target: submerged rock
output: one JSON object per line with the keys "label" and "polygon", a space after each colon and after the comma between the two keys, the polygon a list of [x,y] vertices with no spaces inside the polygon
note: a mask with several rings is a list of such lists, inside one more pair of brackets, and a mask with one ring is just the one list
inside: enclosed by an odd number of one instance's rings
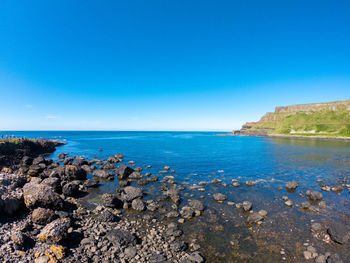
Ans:
{"label": "submerged rock", "polygon": [[251,224],[255,223],[259,223],[262,219],[263,220],[264,217],[259,213],[255,212],[254,212],[250,214],[249,215],[247,219],[247,223]]}
{"label": "submerged rock", "polygon": [[132,208],[137,211],[143,211],[145,210],[145,206],[144,202],[140,199],[134,199],[132,202]]}
{"label": "submerged rock", "polygon": [[213,195],[214,200],[218,202],[224,202],[227,198],[224,194],[220,193],[217,193]]}
{"label": "submerged rock", "polygon": [[200,201],[195,199],[191,199],[190,201],[189,199],[189,205],[195,210],[203,211],[204,209],[204,207],[203,202]]}
{"label": "submerged rock", "polygon": [[286,185],[286,190],[289,192],[295,192],[295,191],[299,184],[297,183],[299,182],[293,181],[289,181]]}
{"label": "submerged rock", "polygon": [[193,208],[188,206],[184,206],[186,207],[183,207],[180,211],[181,216],[185,219],[190,219],[194,217],[194,214],[195,212]]}
{"label": "submerged rock", "polygon": [[252,202],[248,201],[244,201],[242,205],[243,210],[246,211],[246,212],[251,210],[252,208]]}

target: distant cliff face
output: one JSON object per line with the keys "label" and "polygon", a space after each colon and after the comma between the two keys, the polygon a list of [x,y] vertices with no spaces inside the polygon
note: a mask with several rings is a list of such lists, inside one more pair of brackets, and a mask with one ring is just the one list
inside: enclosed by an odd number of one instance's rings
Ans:
{"label": "distant cliff face", "polygon": [[324,103],[302,104],[275,108],[275,112],[268,112],[257,122],[248,122],[242,126],[241,131],[235,131],[236,134],[265,136],[271,134],[300,135],[315,135],[338,136],[350,136],[350,100],[343,101],[340,101]]}

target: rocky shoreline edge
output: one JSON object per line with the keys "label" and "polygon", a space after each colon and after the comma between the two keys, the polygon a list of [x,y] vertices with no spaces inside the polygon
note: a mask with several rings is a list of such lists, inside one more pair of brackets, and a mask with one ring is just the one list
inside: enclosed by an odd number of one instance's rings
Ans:
{"label": "rocky shoreline edge", "polygon": [[[185,189],[174,180],[173,172],[168,165],[159,174],[166,174],[162,180],[148,172],[143,173],[143,168],[135,166],[134,161],[129,161],[127,165],[123,163],[123,154],[115,154],[103,160],[99,159],[88,160],[80,156],[71,157],[64,153],[58,155],[59,160],[55,161],[44,156],[52,151],[52,147],[45,148],[42,153],[26,151],[28,155],[13,154],[19,158],[10,162],[8,167],[1,165],[0,182],[0,257],[3,262],[33,262],[37,263],[58,262],[143,262],[159,263],[163,262],[188,263],[199,263],[205,261],[198,240],[186,235],[183,223],[203,215],[206,206],[198,199],[181,200],[185,195],[179,193]],[[267,217],[268,212],[264,210],[253,211],[253,203],[247,200],[237,204],[228,200],[226,195],[216,191],[212,196],[212,200],[220,204],[226,204],[241,211],[246,225],[259,227]],[[335,224],[328,226],[315,222],[311,226],[312,233],[340,245],[349,243],[350,233],[343,225]],[[99,204],[93,209],[88,209],[82,205],[81,200],[92,189],[98,189],[100,182],[118,180],[119,186],[113,194],[105,193],[99,197]],[[316,213],[327,207],[321,192],[308,190],[304,197],[310,200],[301,204],[301,210]],[[343,262],[337,253],[317,253],[315,248],[308,244],[303,252],[303,258],[320,263]],[[148,194],[144,187],[157,183],[159,194],[157,198],[146,199]],[[324,185],[321,190],[336,193],[343,191],[344,185],[335,185],[331,187]],[[290,181],[284,187],[289,192],[294,193],[299,184],[295,181]],[[295,205],[288,197],[282,196],[285,207],[291,207]],[[196,190],[200,192],[205,191],[205,182],[196,185]],[[214,179],[211,183],[215,185],[224,185],[220,179]],[[145,211],[162,213],[161,217],[153,216]],[[246,187],[252,187],[257,183],[247,180]],[[233,179],[231,187],[239,187],[240,183]],[[232,240],[230,245],[234,248],[239,240]],[[286,252],[282,249],[280,253],[284,261]],[[89,174],[94,176],[90,179],[86,179]],[[16,146],[18,150],[22,146]]]}
{"label": "rocky shoreline edge", "polygon": [[252,135],[253,134],[247,135],[243,134],[227,133],[223,133],[221,134],[214,134],[217,136],[242,136],[259,137],[263,137],[282,138],[293,138],[306,139],[304,138],[311,139],[316,139],[329,140],[333,140],[350,141],[350,137],[337,137],[321,136],[317,136],[309,135],[311,136],[296,135],[292,135],[276,134],[260,135],[262,134]]}

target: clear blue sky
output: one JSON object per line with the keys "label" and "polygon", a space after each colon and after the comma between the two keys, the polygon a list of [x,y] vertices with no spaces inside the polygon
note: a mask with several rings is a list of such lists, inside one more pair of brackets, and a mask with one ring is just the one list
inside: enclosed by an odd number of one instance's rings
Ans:
{"label": "clear blue sky", "polygon": [[29,1],[1,0],[0,8],[0,129],[19,130],[229,130],[238,128],[246,121],[256,121],[267,111],[273,111],[275,106],[303,103],[350,99],[350,1],[322,0],[257,0],[169,1],[165,0],[123,1],[64,1]]}

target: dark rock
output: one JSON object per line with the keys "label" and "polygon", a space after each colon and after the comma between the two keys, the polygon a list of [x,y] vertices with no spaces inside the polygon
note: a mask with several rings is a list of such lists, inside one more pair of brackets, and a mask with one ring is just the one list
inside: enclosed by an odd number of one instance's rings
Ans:
{"label": "dark rock", "polygon": [[60,153],[58,156],[59,159],[63,159],[69,154],[67,153]]}
{"label": "dark rock", "polygon": [[106,207],[119,209],[123,207],[123,203],[117,196],[110,194],[106,193],[101,196],[101,205],[105,206]]}
{"label": "dark rock", "polygon": [[100,214],[99,213],[98,220],[101,222],[116,222],[118,218],[117,217],[117,216],[110,212],[111,211],[106,210],[104,211]]}
{"label": "dark rock", "polygon": [[70,226],[71,223],[69,218],[60,218],[53,221],[44,227],[38,236],[37,236],[39,240],[46,242],[51,242],[55,243],[59,242],[67,235],[67,231]]}
{"label": "dark rock", "polygon": [[220,193],[217,193],[213,195],[214,200],[218,202],[224,202],[227,198],[224,194]]}
{"label": "dark rock", "polygon": [[194,209],[192,207],[186,206],[184,207],[180,210],[180,212],[181,216],[185,219],[189,219],[193,218],[194,214]]}
{"label": "dark rock", "polygon": [[175,188],[171,188],[167,190],[163,192],[163,194],[171,199],[174,203],[178,205],[179,203],[180,205],[180,197],[177,189]]}
{"label": "dark rock", "polygon": [[263,216],[260,214],[256,212],[254,212],[250,214],[249,215],[247,219],[247,223],[249,224],[258,223],[262,220],[263,220]]}
{"label": "dark rock", "polygon": [[74,159],[75,158],[70,157],[66,157],[63,162],[64,165],[71,165],[73,163]]}
{"label": "dark rock", "polygon": [[117,229],[113,229],[106,234],[107,239],[111,242],[116,246],[118,247],[125,246],[135,246],[136,244],[136,239],[134,235],[133,235],[129,232],[123,230]]}
{"label": "dark rock", "polygon": [[188,244],[186,242],[182,241],[178,241],[174,243],[171,246],[171,247],[174,252],[178,252],[185,251],[188,249]]}
{"label": "dark rock", "polygon": [[80,167],[73,165],[65,165],[63,166],[59,166],[57,169],[57,171],[60,176],[61,177],[67,179],[68,181],[79,180],[85,180],[86,178],[86,171],[84,170]]}
{"label": "dark rock", "polygon": [[135,199],[140,198],[143,196],[143,192],[142,188],[132,187],[133,186],[128,186],[124,188],[121,194],[122,201],[123,200],[127,202],[130,202]]}
{"label": "dark rock", "polygon": [[128,178],[129,175],[135,171],[131,168],[132,167],[127,166],[124,164],[120,164],[116,171],[117,172],[117,176],[119,180]]}
{"label": "dark rock", "polygon": [[142,176],[141,172],[139,172],[135,171],[131,173],[128,178],[131,179],[137,180],[138,179],[142,179],[143,176]]}
{"label": "dark rock", "polygon": [[33,158],[32,158],[28,156],[24,156],[21,161],[21,165],[26,166],[30,166],[33,162]]}
{"label": "dark rock", "polygon": [[29,208],[42,207],[54,209],[61,209],[63,206],[63,201],[60,196],[56,193],[54,192],[53,188],[43,184],[39,184],[33,183],[32,182],[24,185],[23,190],[24,204]]}
{"label": "dark rock", "polygon": [[198,200],[192,199],[190,200],[189,201],[189,205],[195,210],[203,211],[204,210],[204,206],[202,202]]}
{"label": "dark rock", "polygon": [[79,195],[79,182],[73,181],[75,182],[69,182],[65,184],[62,188],[62,193],[67,196],[74,197],[78,195]]}
{"label": "dark rock", "polygon": [[144,202],[140,199],[134,199],[132,202],[132,208],[137,211],[143,211],[145,210],[145,206]]}
{"label": "dark rock", "polygon": [[99,181],[96,179],[88,179],[84,184],[85,187],[89,188],[98,187],[99,185]]}
{"label": "dark rock", "polygon": [[81,166],[81,167],[87,174],[91,174],[92,172],[92,170],[90,166],[86,164],[84,165]]}
{"label": "dark rock", "polygon": [[323,196],[322,193],[321,193],[317,191],[308,190],[306,193],[306,197],[307,195],[311,201],[315,201],[322,200]]}
{"label": "dark rock", "polygon": [[54,220],[56,216],[53,210],[49,209],[41,208],[40,207],[35,209],[34,210],[32,213],[32,220],[33,222],[38,224],[45,225],[49,223],[53,220]]}
{"label": "dark rock", "polygon": [[252,203],[249,201],[244,201],[242,205],[243,210],[247,212],[251,210],[252,208]]}
{"label": "dark rock", "polygon": [[328,257],[326,262],[329,263],[343,263],[343,261],[338,254],[333,254]]}
{"label": "dark rock", "polygon": [[346,226],[343,225],[338,223],[333,223],[327,230],[327,232],[330,236],[331,240],[332,240],[337,243],[342,244],[346,243],[349,241],[350,237],[350,233],[346,227]]}
{"label": "dark rock", "polygon": [[114,180],[114,173],[110,171],[100,170],[96,170],[98,171],[94,171],[93,175],[96,177],[107,180]]}
{"label": "dark rock", "polygon": [[56,191],[59,189],[61,180],[58,178],[54,177],[50,177],[45,179],[40,183],[51,187]]}
{"label": "dark rock", "polygon": [[295,192],[295,191],[298,186],[298,182],[294,181],[289,181],[286,185],[286,190],[289,192]]}
{"label": "dark rock", "polygon": [[11,236],[11,240],[15,243],[20,246],[24,246],[25,240],[26,239],[24,235],[21,231],[14,231]]}

